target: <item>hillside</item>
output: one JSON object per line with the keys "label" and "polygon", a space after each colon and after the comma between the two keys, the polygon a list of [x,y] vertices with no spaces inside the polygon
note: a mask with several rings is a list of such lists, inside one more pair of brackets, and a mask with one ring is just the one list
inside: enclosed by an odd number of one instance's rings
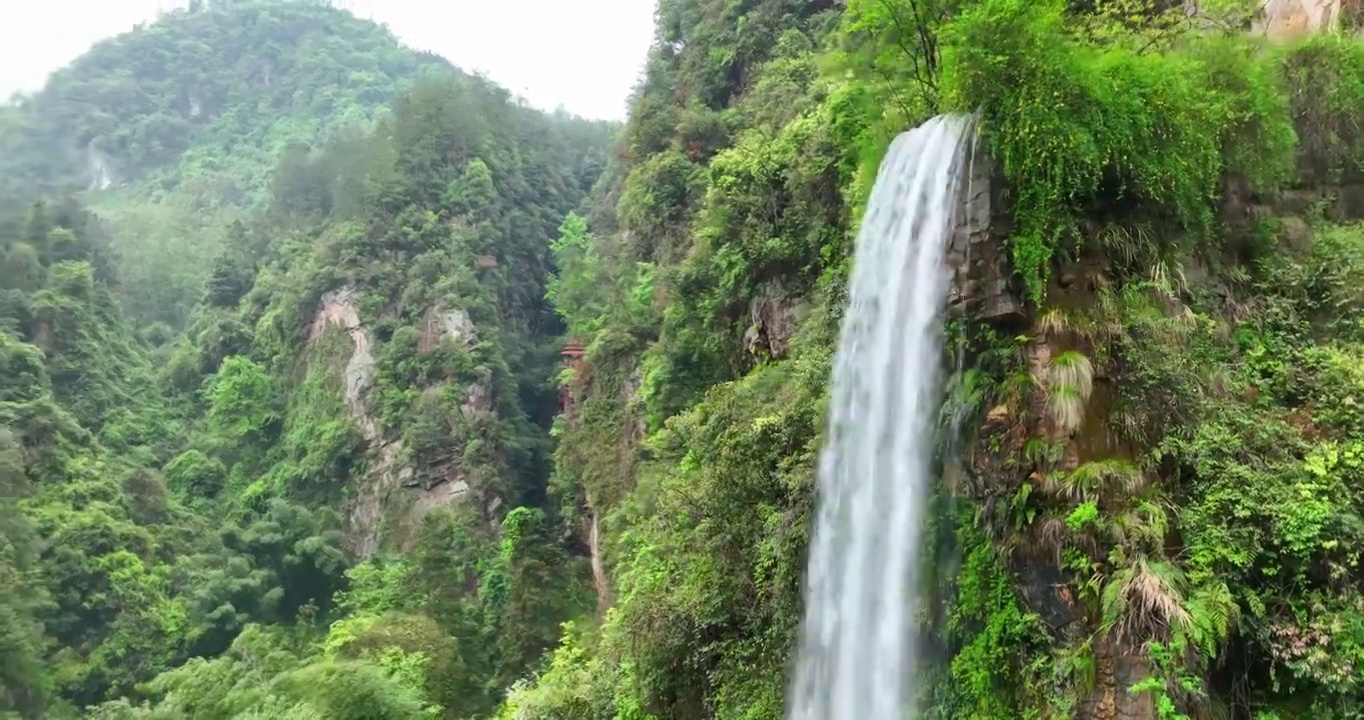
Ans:
{"label": "hillside", "polygon": [[265,193],[277,154],[291,142],[314,143],[368,130],[377,114],[427,72],[454,72],[445,61],[408,50],[383,28],[317,2],[269,2],[253,0],[171,12],[152,23],[99,43],[67,67],[56,72],[40,91],[5,109],[0,157],[1,196],[12,197],[77,189],[107,189],[131,185],[154,197],[179,189],[200,205],[241,204]]}
{"label": "hillside", "polygon": [[[655,40],[623,127],[531,111],[494,84],[404,52],[382,31],[312,2],[209,2],[113,42],[59,74],[42,94],[0,114],[0,138],[32,140],[34,153],[0,160],[12,209],[0,216],[0,710],[26,718],[751,720],[783,718],[798,643],[830,385],[862,212],[892,139],[942,113],[971,113],[976,123],[948,236],[943,403],[932,407],[939,442],[922,554],[917,717],[993,720],[1347,720],[1364,714],[1364,519],[1360,405],[1364,260],[1363,46],[1348,2],[1313,20],[1294,2],[1063,2],[1059,0],[660,0]],[[87,172],[93,146],[126,185],[71,198],[51,191]],[[175,69],[209,58],[234,70],[186,85],[138,62],[156,47]],[[83,77],[113,93],[90,105],[68,90]],[[200,230],[218,239],[185,251]]]}
{"label": "hillside", "polygon": [[[512,690],[501,718],[782,718],[796,645],[833,346],[846,300],[852,233],[890,139],[944,111],[977,113],[979,153],[949,260],[951,273],[943,466],[924,544],[923,663],[914,682],[927,718],[1351,718],[1361,711],[1360,487],[1355,467],[1360,248],[1364,248],[1357,195],[1364,47],[1347,33],[1305,37],[1302,3],[1213,3],[1189,17],[1177,3],[944,2],[662,1],[657,40],[624,135],[625,159],[591,214],[561,247],[551,296],[587,355],[564,380],[574,403],[559,436],[552,487],[585,543],[600,549],[599,584],[606,616],[568,629],[540,676]],[[1353,23],[1352,4],[1329,3],[1336,21]],[[1274,42],[1242,32],[1269,20]]]}
{"label": "hillside", "polygon": [[[559,324],[544,299],[551,243],[564,216],[585,200],[604,164],[611,125],[530,111],[501,88],[405,50],[378,28],[328,8],[293,2],[243,2],[180,13],[99,46],[6,117],[25,118],[47,144],[5,175],[12,206],[0,219],[0,333],[6,390],[0,400],[0,584],[0,710],[28,717],[233,717],[243,713],[347,717],[459,716],[494,706],[497,689],[523,673],[587,597],[545,506]],[[128,178],[117,191],[41,196],[80,169],[79,156],[60,149],[93,144]],[[421,587],[401,578],[405,562],[424,569]],[[201,230],[218,234],[217,242],[186,251]],[[197,109],[174,104],[192,89]]]}
{"label": "hillside", "polygon": [[126,310],[141,323],[163,322],[176,329],[183,327],[226,228],[250,207],[266,201],[276,162],[292,143],[309,146],[367,134],[392,102],[423,77],[459,73],[442,59],[408,50],[383,28],[321,2],[250,1],[197,4],[99,44],[51,77],[41,90],[0,109],[0,205],[14,209],[28,197],[76,192],[105,219],[115,252],[123,258],[124,284],[118,291]]}

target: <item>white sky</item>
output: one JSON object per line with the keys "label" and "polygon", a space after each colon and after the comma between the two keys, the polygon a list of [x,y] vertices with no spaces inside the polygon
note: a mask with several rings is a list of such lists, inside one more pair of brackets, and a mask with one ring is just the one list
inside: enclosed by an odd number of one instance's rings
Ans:
{"label": "white sky", "polygon": [[[542,109],[552,110],[561,103],[570,111],[591,118],[624,119],[626,97],[636,81],[652,37],[654,0],[338,0],[336,4],[353,8],[357,14],[385,24],[407,45],[442,55],[466,71],[479,71]],[[155,17],[159,7],[172,7],[178,0],[0,0],[0,98],[8,98],[14,91],[38,89],[49,73],[72,61],[96,41],[131,29],[135,24]]]}

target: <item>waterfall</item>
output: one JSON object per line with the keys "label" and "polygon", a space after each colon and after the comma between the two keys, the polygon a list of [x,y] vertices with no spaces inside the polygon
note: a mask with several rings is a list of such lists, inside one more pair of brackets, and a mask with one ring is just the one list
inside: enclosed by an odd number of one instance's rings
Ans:
{"label": "waterfall", "polygon": [[915,678],[914,625],[918,608],[917,568],[923,513],[930,487],[934,427],[939,411],[942,356],[942,314],[948,282],[944,258],[960,196],[966,142],[973,124],[968,116],[940,116],[896,138],[882,163],[857,237],[849,300],[833,370],[829,431],[818,467],[818,509],[809,557],[804,626],[788,707],[789,720],[898,720],[911,717]]}

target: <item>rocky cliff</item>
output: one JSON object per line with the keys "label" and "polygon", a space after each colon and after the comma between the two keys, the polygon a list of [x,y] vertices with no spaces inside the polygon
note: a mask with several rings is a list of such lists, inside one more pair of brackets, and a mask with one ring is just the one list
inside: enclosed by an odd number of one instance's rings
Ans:
{"label": "rocky cliff", "polygon": [[[1352,132],[1335,125],[1341,118],[1303,87],[1291,100],[1298,149],[1292,180],[1267,193],[1238,171],[1223,174],[1215,213],[1227,243],[1219,249],[1172,250],[1149,256],[1136,278],[1131,263],[1142,245],[1179,242],[1159,237],[1172,229],[1139,217],[1116,223],[1110,207],[1081,220],[1077,241],[1054,267],[1041,304],[1033,302],[1011,266],[1008,247],[1016,244],[1015,193],[997,164],[982,156],[973,163],[948,259],[954,281],[949,312],[963,322],[968,355],[948,358],[949,365],[996,373],[998,384],[960,459],[965,472],[956,487],[978,509],[976,516],[999,548],[1020,602],[1044,624],[1054,658],[1084,657],[1083,678],[1068,712],[1079,718],[1153,720],[1180,706],[1193,717],[1208,717],[1223,708],[1237,714],[1251,702],[1225,683],[1238,672],[1254,672],[1254,661],[1222,654],[1199,660],[1184,638],[1199,631],[1197,612],[1213,612],[1229,626],[1247,609],[1211,610],[1189,585],[1183,569],[1203,533],[1174,519],[1205,494],[1189,437],[1222,421],[1214,406],[1229,405],[1271,423],[1288,421],[1291,437],[1320,441],[1345,429],[1324,424],[1315,405],[1279,396],[1267,402],[1255,385],[1245,386],[1234,347],[1245,338],[1278,331],[1277,322],[1258,315],[1281,304],[1280,292],[1254,283],[1236,266],[1258,252],[1264,274],[1338,250],[1338,223],[1352,228],[1362,217]],[[1274,37],[1332,27],[1347,10],[1338,3],[1269,3],[1264,23]],[[1309,50],[1287,62],[1304,82],[1319,82],[1336,59]],[[1329,327],[1329,317],[1299,317],[1309,338]],[[1175,664],[1183,662],[1179,683],[1163,694]]]}

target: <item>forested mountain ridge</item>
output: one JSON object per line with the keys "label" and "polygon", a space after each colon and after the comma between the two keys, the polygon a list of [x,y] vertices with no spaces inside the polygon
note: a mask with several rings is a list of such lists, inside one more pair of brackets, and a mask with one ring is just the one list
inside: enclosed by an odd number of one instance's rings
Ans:
{"label": "forested mountain ridge", "polygon": [[246,0],[196,4],[97,44],[70,65],[56,72],[39,91],[0,107],[0,203],[12,206],[36,194],[78,192],[105,219],[114,251],[121,256],[125,283],[117,290],[126,309],[139,323],[164,322],[177,330],[183,327],[209,264],[233,220],[243,219],[249,208],[268,201],[273,170],[280,155],[293,144],[303,148],[367,134],[393,101],[424,77],[462,74],[443,59],[403,47],[386,29],[319,2]]}
{"label": "forested mountain ridge", "polygon": [[[0,220],[0,322],[6,390],[0,400],[0,584],[0,710],[26,717],[462,717],[491,710],[498,696],[557,637],[558,623],[590,604],[585,573],[575,571],[544,500],[560,325],[544,299],[551,241],[567,213],[582,206],[605,162],[613,125],[531,111],[499,87],[403,49],[377,27],[317,3],[277,2],[211,3],[106,42],[5,117],[30,124],[7,136],[54,143],[6,168],[6,212]],[[134,182],[117,194],[95,193],[93,213],[68,195],[39,195],[78,168],[79,154],[64,154],[72,137],[126,163]],[[222,236],[198,255],[175,253],[197,227]],[[176,293],[156,295],[168,279],[156,270],[185,274]],[[172,228],[126,222],[139,212]]]}
{"label": "forested mountain ridge", "polygon": [[406,49],[386,29],[316,2],[249,2],[223,2],[167,13],[154,22],[98,43],[70,65],[55,72],[42,89],[5,107],[0,120],[0,172],[8,198],[22,192],[60,193],[69,189],[104,189],[131,184],[152,195],[179,189],[199,204],[241,204],[266,192],[276,154],[291,142],[317,143],[368,130],[377,114],[427,72],[457,73],[445,60]]}

